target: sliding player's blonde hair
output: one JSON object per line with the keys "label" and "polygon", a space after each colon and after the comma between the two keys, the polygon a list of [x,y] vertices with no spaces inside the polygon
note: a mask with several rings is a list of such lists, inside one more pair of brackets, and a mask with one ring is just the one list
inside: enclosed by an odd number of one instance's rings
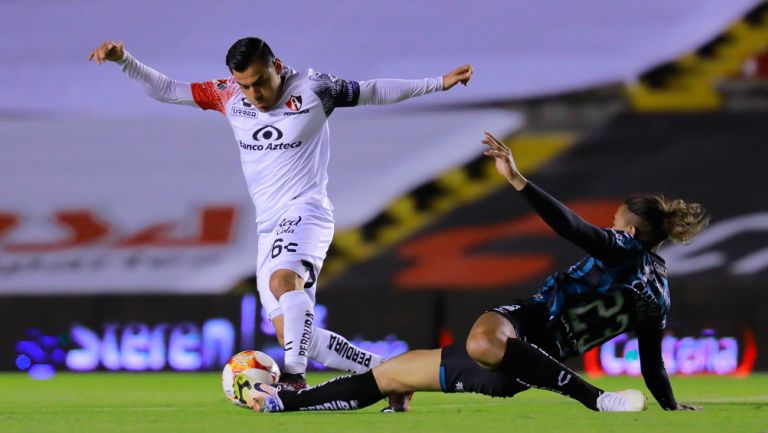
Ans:
{"label": "sliding player's blonde hair", "polygon": [[699,233],[709,225],[710,219],[702,205],[698,203],[686,202],[680,199],[668,199],[661,195],[643,194],[633,194],[625,199],[624,204],[630,212],[639,218],[635,225],[636,231],[635,237],[649,247],[654,247],[667,239],[680,243],[688,243]]}

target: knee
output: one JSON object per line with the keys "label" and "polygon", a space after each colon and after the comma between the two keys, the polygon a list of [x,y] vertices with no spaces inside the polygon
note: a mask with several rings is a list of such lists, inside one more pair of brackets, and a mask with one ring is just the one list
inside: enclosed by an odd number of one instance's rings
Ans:
{"label": "knee", "polygon": [[374,377],[380,392],[385,395],[401,393],[405,393],[413,391],[400,379],[390,374],[384,369],[374,369]]}
{"label": "knee", "polygon": [[269,287],[272,294],[273,294],[278,301],[283,294],[301,287],[301,279],[295,272],[284,269],[275,271],[271,274],[269,282]]}
{"label": "knee", "polygon": [[470,357],[482,367],[490,369],[497,367],[501,363],[504,353],[505,342],[500,341],[496,334],[490,335],[484,332],[471,332],[466,343],[466,350]]}

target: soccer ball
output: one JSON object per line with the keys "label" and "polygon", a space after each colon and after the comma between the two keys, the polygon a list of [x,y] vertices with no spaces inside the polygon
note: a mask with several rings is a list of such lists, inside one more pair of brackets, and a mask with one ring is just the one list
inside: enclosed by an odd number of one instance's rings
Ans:
{"label": "soccer ball", "polygon": [[247,350],[234,355],[227,363],[224,367],[222,373],[222,387],[226,396],[233,404],[243,407],[247,407],[246,402],[240,397],[241,393],[236,388],[238,385],[243,387],[243,383],[237,384],[235,379],[241,373],[251,384],[256,383],[263,383],[271,385],[277,382],[280,377],[280,372],[279,368],[273,359],[263,352],[252,350]]}

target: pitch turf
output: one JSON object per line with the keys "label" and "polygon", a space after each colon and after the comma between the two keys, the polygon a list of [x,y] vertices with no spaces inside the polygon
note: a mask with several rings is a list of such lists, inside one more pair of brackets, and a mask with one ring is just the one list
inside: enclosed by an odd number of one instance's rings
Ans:
{"label": "pitch turf", "polygon": [[[754,375],[746,379],[699,377],[672,379],[679,400],[704,405],[704,412],[664,412],[653,402],[647,412],[631,414],[608,414],[590,412],[572,400],[543,391],[530,391],[510,399],[497,399],[465,394],[420,393],[416,395],[412,412],[407,414],[381,414],[376,411],[383,405],[355,412],[267,414],[256,414],[236,407],[224,400],[217,374],[58,374],[53,380],[35,381],[22,374],[0,374],[0,433],[84,432],[89,433],[129,432],[163,433],[168,432],[239,432],[300,433],[393,432],[531,433],[554,432],[562,433],[629,432],[657,433],[664,432],[704,433],[711,432],[768,433],[768,375]],[[594,381],[605,389],[644,388],[640,379],[610,378]],[[312,384],[331,376],[316,375],[309,377]]]}

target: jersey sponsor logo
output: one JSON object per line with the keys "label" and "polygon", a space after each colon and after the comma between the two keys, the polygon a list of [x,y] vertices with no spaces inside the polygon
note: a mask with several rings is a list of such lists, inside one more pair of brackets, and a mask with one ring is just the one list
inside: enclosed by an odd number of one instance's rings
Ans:
{"label": "jersey sponsor logo", "polygon": [[218,79],[220,80],[216,80],[216,88],[219,90],[225,90],[228,86],[227,80],[225,79]]}
{"label": "jersey sponsor logo", "polygon": [[252,136],[254,140],[258,141],[262,141],[280,140],[283,136],[283,132],[279,129],[271,125],[267,125],[258,129],[254,132]]}
{"label": "jersey sponsor logo", "polygon": [[[250,144],[239,140],[239,145],[241,149],[246,150],[264,151],[275,150],[285,150],[298,148],[302,145],[302,141],[300,140],[293,142],[272,142],[265,145],[260,143]],[[268,124],[256,130],[252,135],[254,140],[258,141],[276,141],[282,139],[283,133],[280,129]]]}
{"label": "jersey sponsor logo", "polygon": [[308,114],[310,110],[308,108],[303,110],[295,112],[291,111],[284,112],[283,115],[283,116],[287,117],[289,116],[293,116],[305,114]]}
{"label": "jersey sponsor logo", "polygon": [[295,232],[295,228],[298,226],[303,217],[299,216],[295,219],[283,218],[279,223],[276,230],[276,235],[288,234],[292,234]]}
{"label": "jersey sponsor logo", "polygon": [[291,95],[288,100],[285,104],[287,108],[294,112],[298,112],[301,110],[302,104],[302,97],[300,94],[299,96]]}
{"label": "jersey sponsor logo", "polygon": [[302,144],[301,140],[295,142],[287,143],[270,143],[266,145],[260,144],[249,144],[244,142],[240,140],[239,143],[240,148],[244,150],[258,151],[262,151],[285,150],[299,148]]}
{"label": "jersey sponsor logo", "polygon": [[240,102],[241,106],[233,105],[230,110],[231,115],[241,117],[251,118],[253,119],[258,118],[258,112],[253,105],[249,103],[245,97],[241,97]]}
{"label": "jersey sponsor logo", "polygon": [[234,116],[250,118],[254,119],[258,117],[258,111],[254,109],[247,109],[235,106],[232,106],[230,110],[230,114]]}

